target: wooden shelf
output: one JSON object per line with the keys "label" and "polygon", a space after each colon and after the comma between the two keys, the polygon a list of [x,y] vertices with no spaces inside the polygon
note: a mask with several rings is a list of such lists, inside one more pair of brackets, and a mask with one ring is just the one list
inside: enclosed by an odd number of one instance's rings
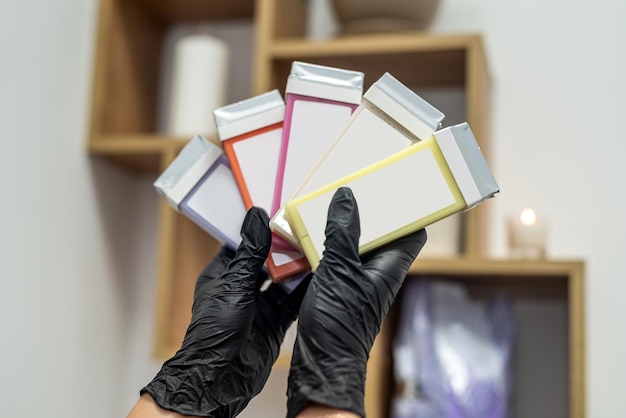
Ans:
{"label": "wooden shelf", "polygon": [[[584,285],[584,264],[578,260],[498,260],[476,259],[438,260],[417,259],[411,269],[407,280],[423,277],[455,281],[464,285],[471,297],[480,299],[503,294],[515,303],[525,304],[552,301],[565,304],[567,313],[566,328],[567,339],[561,343],[566,348],[562,355],[567,359],[568,369],[563,388],[553,388],[567,394],[562,408],[569,411],[569,416],[579,418],[584,416],[585,406],[585,382]],[[391,362],[391,343],[398,315],[392,309],[383,326],[372,351],[368,365],[367,396],[368,416],[379,417],[388,417],[391,386],[393,388]],[[535,363],[540,360],[526,358],[526,362]],[[542,345],[543,341],[536,341],[535,344]],[[402,293],[396,301],[401,302]],[[515,392],[521,388],[514,388]]]}
{"label": "wooden shelf", "polygon": [[412,33],[377,35],[365,35],[335,39],[328,41],[312,41],[301,39],[279,40],[267,47],[267,63],[271,68],[271,77],[265,80],[273,80],[271,85],[266,85],[260,81],[259,91],[274,88],[283,89],[284,80],[288,75],[292,60],[300,60],[325,65],[362,71],[366,74],[365,89],[385,72],[389,71],[404,83],[413,88],[444,86],[465,86],[472,82],[468,75],[468,57],[473,54],[479,54],[478,60],[484,64],[484,56],[479,35],[474,34],[450,36],[446,35],[436,36]]}
{"label": "wooden shelf", "polygon": [[[87,144],[90,155],[105,158],[111,162],[134,172],[157,174],[164,170],[164,160],[169,162],[177,155],[188,142],[190,138],[180,138],[163,135],[112,135],[107,137],[97,138]],[[207,138],[213,142],[219,144],[216,138]]]}
{"label": "wooden shelf", "polygon": [[433,35],[420,32],[404,32],[402,33],[380,34],[368,34],[346,37],[340,37],[330,40],[319,40],[296,39],[288,40],[282,39],[275,42],[268,48],[268,54],[275,58],[291,58],[301,56],[332,56],[349,57],[355,55],[383,55],[396,53],[431,52],[459,51],[481,46],[481,38],[478,34],[460,35]]}
{"label": "wooden shelf", "polygon": [[222,1],[190,0],[132,0],[128,3],[135,3],[138,7],[157,18],[166,23],[204,21],[211,20],[252,19],[254,12],[254,0],[238,0]]}
{"label": "wooden shelf", "polygon": [[410,269],[408,274],[442,274],[466,277],[475,275],[498,276],[508,276],[522,278],[533,275],[539,279],[548,279],[555,276],[559,277],[574,276],[582,273],[583,264],[578,260],[550,260],[542,259],[538,260],[496,259],[461,257],[450,259],[417,259]]}

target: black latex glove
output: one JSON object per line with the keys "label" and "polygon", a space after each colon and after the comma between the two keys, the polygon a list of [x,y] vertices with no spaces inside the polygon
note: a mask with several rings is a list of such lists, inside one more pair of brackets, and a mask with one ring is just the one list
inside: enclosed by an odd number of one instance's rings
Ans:
{"label": "black latex glove", "polygon": [[233,417],[240,413],[252,398],[261,391],[277,358],[285,332],[296,317],[309,280],[304,281],[289,295],[273,283],[264,293],[258,290],[267,277],[261,270],[270,248],[271,238],[268,215],[260,208],[252,208],[246,215],[241,231],[242,241],[237,252],[224,248],[198,277],[195,289],[191,321],[180,349],[172,358],[165,362],[158,374],[140,393],[148,392],[160,407],[186,415],[209,417]]}
{"label": "black latex glove", "polygon": [[301,307],[298,325],[298,333],[294,349],[288,383],[288,418],[294,417],[310,402],[353,412],[365,417],[364,398],[366,367],[372,345],[382,323],[404,280],[409,268],[426,241],[426,230],[418,231],[360,257],[358,251],[360,224],[357,205],[350,189],[341,187],[333,197],[328,213],[324,254],[311,282]]}

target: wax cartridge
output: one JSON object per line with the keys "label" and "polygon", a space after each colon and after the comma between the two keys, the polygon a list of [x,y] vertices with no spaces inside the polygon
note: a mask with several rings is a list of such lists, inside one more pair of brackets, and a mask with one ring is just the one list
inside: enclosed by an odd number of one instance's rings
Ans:
{"label": "wax cartridge", "polygon": [[241,241],[240,231],[246,212],[246,208],[238,189],[233,174],[221,148],[197,134],[183,149],[180,153],[155,182],[154,186],[160,194],[164,196],[172,207],[183,214],[223,244],[235,249]]}
{"label": "wax cartridge", "polygon": [[286,204],[285,209],[293,231],[298,239],[313,271],[317,268],[324,249],[326,214],[334,192],[340,187],[351,187],[358,205],[361,225],[361,234],[358,251],[363,254],[410,233],[416,231],[455,213],[469,209],[499,192],[499,188],[468,124],[463,123],[435,132],[432,136],[369,166],[310,193],[292,200]]}
{"label": "wax cartridge", "polygon": [[[275,213],[301,182],[341,131],[360,102],[362,95],[364,74],[360,72],[295,61],[292,65],[286,87],[286,112],[271,215]],[[275,237],[275,248],[281,248],[283,253],[273,252],[268,259],[268,266],[277,278],[310,268],[305,258],[299,251],[287,242]]]}
{"label": "wax cartridge", "polygon": [[[285,111],[285,104],[278,90],[268,92],[218,109],[213,111],[220,140],[233,172],[246,207],[259,206],[271,214],[279,153],[281,144]],[[272,247],[266,267],[273,281],[281,281],[287,291],[292,290],[303,278],[302,272],[308,271],[308,264],[302,254],[291,247],[286,251]],[[277,271],[276,263],[285,259],[295,262]]]}
{"label": "wax cartridge", "polygon": [[277,89],[218,109],[213,112],[219,137],[247,209],[253,206],[261,207],[269,214],[272,209],[272,202],[276,178],[276,173],[283,129],[283,123],[285,112],[285,103]]}

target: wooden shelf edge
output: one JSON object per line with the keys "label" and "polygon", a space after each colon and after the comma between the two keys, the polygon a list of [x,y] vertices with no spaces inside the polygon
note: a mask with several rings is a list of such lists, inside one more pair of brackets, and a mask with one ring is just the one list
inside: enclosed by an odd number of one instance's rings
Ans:
{"label": "wooden shelf edge", "polygon": [[180,1],[170,0],[133,0],[143,11],[154,15],[163,21],[169,23],[194,22],[208,20],[214,21],[251,19],[253,17],[254,5],[254,0],[239,0],[227,2]]}
{"label": "wooden shelf edge", "polygon": [[[160,160],[166,155],[169,163],[178,154],[189,141],[189,138],[179,138],[161,135],[116,135],[98,138],[87,143],[87,151],[92,156],[101,157],[120,167],[128,169],[133,172],[142,172],[153,173],[160,172],[164,167]],[[214,138],[210,138],[211,141],[215,142]]]}
{"label": "wooden shelf edge", "polygon": [[150,135],[117,135],[107,137],[97,138],[88,142],[87,148],[90,153],[95,155],[134,154],[159,154],[166,152],[172,148],[182,148],[188,141],[170,136]]}
{"label": "wooden shelf edge", "polygon": [[583,260],[553,260],[549,259],[535,260],[502,259],[463,257],[448,259],[421,259],[418,257],[409,270],[409,274],[435,274],[458,275],[478,274],[495,275],[508,274],[520,276],[527,275],[548,276],[571,275],[573,272],[582,271],[584,264]]}
{"label": "wooden shelf edge", "polygon": [[421,52],[470,49],[481,45],[481,34],[452,35],[444,34],[432,34],[420,32],[403,32],[388,34],[374,34],[340,37],[327,40],[289,39],[277,40],[267,48],[267,54],[275,58],[290,58],[300,56],[346,56],[366,54],[370,55],[378,53],[385,54],[397,52]]}

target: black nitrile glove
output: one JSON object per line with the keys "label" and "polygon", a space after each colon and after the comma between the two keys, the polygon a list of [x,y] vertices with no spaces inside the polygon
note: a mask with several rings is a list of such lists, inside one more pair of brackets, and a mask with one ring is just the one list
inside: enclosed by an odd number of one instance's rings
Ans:
{"label": "black nitrile glove", "polygon": [[293,418],[310,402],[352,412],[364,416],[364,397],[366,366],[373,343],[382,323],[404,280],[409,268],[426,241],[426,230],[418,231],[360,257],[358,251],[360,224],[357,205],[350,189],[341,187],[335,194],[329,207],[326,231],[325,252],[310,284],[301,306],[297,337],[294,349],[288,383],[288,418]]}
{"label": "black nitrile glove", "polygon": [[307,279],[289,295],[273,283],[266,291],[260,292],[259,288],[267,277],[261,270],[270,248],[271,236],[268,224],[269,218],[262,209],[252,208],[246,215],[242,228],[242,241],[237,252],[224,248],[199,276],[195,289],[191,321],[180,349],[172,358],[165,362],[156,376],[141,392],[150,394],[161,408],[187,415],[207,417],[234,417],[242,411],[251,399],[261,391],[277,358],[285,332],[295,319],[308,284]]}

